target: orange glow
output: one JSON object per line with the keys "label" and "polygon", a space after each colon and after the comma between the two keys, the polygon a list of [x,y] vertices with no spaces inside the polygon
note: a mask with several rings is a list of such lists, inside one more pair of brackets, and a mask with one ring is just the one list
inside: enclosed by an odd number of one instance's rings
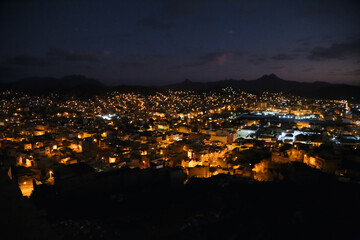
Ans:
{"label": "orange glow", "polygon": [[23,196],[29,197],[31,195],[34,188],[33,185],[32,177],[24,176],[20,177],[19,176],[18,183],[19,187]]}
{"label": "orange glow", "polygon": [[30,167],[31,165],[31,160],[30,159],[26,159],[26,164],[25,162],[26,167]]}
{"label": "orange glow", "polygon": [[116,161],[116,157],[109,157],[109,163],[115,163]]}

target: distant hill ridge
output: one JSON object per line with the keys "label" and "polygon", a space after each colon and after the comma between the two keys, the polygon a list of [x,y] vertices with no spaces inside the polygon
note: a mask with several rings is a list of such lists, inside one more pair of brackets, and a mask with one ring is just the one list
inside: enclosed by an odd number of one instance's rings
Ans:
{"label": "distant hill ridge", "polygon": [[12,84],[13,87],[20,89],[28,88],[33,89],[39,89],[59,88],[57,87],[64,88],[68,88],[75,87],[83,85],[103,86],[103,84],[99,81],[95,79],[84,77],[86,76],[80,75],[69,75],[71,76],[66,76],[62,78],[42,77],[35,77],[22,79],[17,81]]}
{"label": "distant hill ridge", "polygon": [[246,91],[260,93],[265,91],[274,92],[285,92],[308,97],[326,98],[343,99],[351,99],[360,102],[360,86],[355,86],[343,84],[333,84],[319,81],[310,83],[311,82],[300,82],[285,80],[280,78],[274,74],[268,74],[270,75],[265,75],[255,80],[235,80],[231,79],[211,82],[195,82],[188,80],[188,79],[180,83],[168,85],[164,88],[183,90],[203,90],[216,88],[231,87],[235,89],[240,89]]}
{"label": "distant hill ridge", "polygon": [[95,79],[89,78],[82,75],[72,75],[61,78],[43,77],[35,77],[22,79],[12,83],[6,83],[0,84],[0,89],[11,89],[38,93],[55,92],[75,94],[79,93],[87,95],[96,94],[100,94],[106,91],[116,90],[123,91],[139,91],[148,93],[153,91],[169,89],[180,90],[191,90],[198,91],[209,90],[218,88],[231,87],[235,89],[239,89],[250,92],[260,93],[265,91],[274,92],[284,92],[309,97],[340,99],[349,99],[360,103],[360,86],[355,86],[343,84],[333,84],[319,81],[311,83],[307,82],[300,82],[285,80],[280,78],[274,74],[269,74],[261,77],[255,80],[235,80],[231,79],[209,82],[195,82],[187,79],[179,83],[156,87],[132,86],[125,85],[119,86],[107,86]]}
{"label": "distant hill ridge", "polygon": [[231,79],[211,82],[195,82],[188,80],[188,79],[180,83],[168,85],[165,87],[174,88],[181,88],[186,89],[196,88],[201,89],[219,87],[227,87],[240,88],[253,91],[255,90],[268,91],[277,90],[281,91],[285,90],[289,90],[300,87],[304,88],[312,88],[327,87],[335,85],[324,82],[317,82],[311,83],[291,81],[282,79],[278,77],[274,74],[265,75],[255,80],[235,80]]}

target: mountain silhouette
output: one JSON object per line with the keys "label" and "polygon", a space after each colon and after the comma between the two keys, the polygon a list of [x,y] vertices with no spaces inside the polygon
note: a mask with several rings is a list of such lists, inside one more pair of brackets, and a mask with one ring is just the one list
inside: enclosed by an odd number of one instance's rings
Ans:
{"label": "mountain silhouette", "polygon": [[103,86],[103,84],[99,81],[95,79],[88,78],[84,76],[80,75],[72,75],[70,76],[66,76],[62,78],[42,77],[35,77],[22,79],[15,82],[11,84],[13,88],[18,89],[41,89],[62,88],[71,88],[84,85]]}
{"label": "mountain silhouette", "polygon": [[218,88],[231,87],[235,89],[239,89],[245,91],[257,93],[261,93],[265,91],[270,92],[283,92],[308,97],[320,98],[347,99],[354,100],[360,103],[360,86],[354,86],[343,84],[333,84],[319,81],[310,83],[308,82],[300,82],[285,80],[280,78],[274,74],[268,74],[270,75],[265,75],[255,80],[235,80],[231,79],[211,82],[195,82],[189,80],[175,84],[168,85],[163,88],[166,88],[180,90],[208,90]]}
{"label": "mountain silhouette", "polygon": [[178,90],[204,91],[228,87],[254,93],[271,92],[282,92],[307,97],[331,99],[345,99],[352,100],[356,102],[360,102],[360,86],[355,86],[343,84],[333,84],[319,81],[310,83],[308,82],[300,82],[285,80],[272,73],[268,75],[264,75],[257,79],[253,80],[237,80],[231,79],[209,82],[197,82],[187,79],[179,83],[157,87],[131,86],[126,85],[116,86],[106,86],[97,80],[80,75],[72,75],[61,78],[41,77],[25,78],[12,83],[4,83],[0,85],[0,89],[11,89],[34,93],[43,93],[54,92],[87,96],[89,95],[102,94],[107,91],[111,91],[115,90],[124,92],[129,91],[137,92],[147,94],[157,91],[161,91],[169,89]]}

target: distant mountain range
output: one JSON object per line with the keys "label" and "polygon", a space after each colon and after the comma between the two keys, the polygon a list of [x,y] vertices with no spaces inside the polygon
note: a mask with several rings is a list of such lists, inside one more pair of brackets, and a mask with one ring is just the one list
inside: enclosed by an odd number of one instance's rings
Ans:
{"label": "distant mountain range", "polygon": [[88,85],[103,86],[101,82],[95,79],[88,78],[84,76],[80,75],[73,75],[60,78],[44,77],[40,77],[24,78],[12,83],[7,83],[11,88],[20,89],[47,89],[45,90],[60,88],[71,88],[84,85]]}
{"label": "distant mountain range", "polygon": [[88,78],[82,75],[73,75],[69,76],[66,76],[62,78],[44,77],[34,77],[21,79],[17,81],[13,82],[5,83],[0,83],[0,89],[3,90],[10,89],[18,91],[22,91],[27,93],[40,94],[46,94],[52,92],[74,95],[79,95],[88,96],[101,93],[108,88],[102,83],[96,79]]}
{"label": "distant mountain range", "polygon": [[40,93],[56,92],[61,93],[87,95],[100,94],[110,90],[127,91],[132,91],[150,93],[155,90],[159,91],[169,89],[202,91],[219,89],[220,88],[229,87],[255,93],[260,93],[265,91],[272,92],[284,92],[309,97],[323,98],[342,99],[352,100],[356,102],[360,102],[360,86],[355,86],[343,84],[334,84],[323,82],[317,82],[309,83],[284,80],[278,77],[274,74],[264,75],[258,79],[254,80],[225,80],[210,82],[195,82],[188,80],[175,84],[157,87],[129,86],[107,86],[95,79],[88,78],[81,75],[74,75],[61,78],[25,78],[12,83],[4,83],[0,84],[0,89],[13,89],[27,92]]}
{"label": "distant mountain range", "polygon": [[268,75],[264,75],[258,79],[254,80],[231,80],[233,79],[210,82],[195,82],[188,80],[186,80],[180,83],[166,86],[166,88],[184,90],[201,90],[218,88],[231,87],[235,89],[239,89],[250,92],[260,93],[265,91],[272,92],[282,92],[294,94],[302,96],[322,98],[347,99],[351,99],[360,102],[360,86],[355,86],[343,84],[334,84],[318,81],[313,83],[284,80],[273,74]]}

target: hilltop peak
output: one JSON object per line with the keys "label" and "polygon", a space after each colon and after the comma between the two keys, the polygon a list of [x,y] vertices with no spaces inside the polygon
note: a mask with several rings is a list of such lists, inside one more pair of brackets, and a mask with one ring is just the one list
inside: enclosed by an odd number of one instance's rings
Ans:
{"label": "hilltop peak", "polygon": [[187,79],[186,79],[181,83],[186,84],[194,83],[190,80],[188,79]]}
{"label": "hilltop peak", "polygon": [[278,76],[273,73],[272,73],[268,75],[266,75],[266,74],[259,78],[258,80],[263,79],[268,79],[266,80],[270,79],[274,80],[274,79],[278,80],[282,80],[282,79],[278,77]]}

